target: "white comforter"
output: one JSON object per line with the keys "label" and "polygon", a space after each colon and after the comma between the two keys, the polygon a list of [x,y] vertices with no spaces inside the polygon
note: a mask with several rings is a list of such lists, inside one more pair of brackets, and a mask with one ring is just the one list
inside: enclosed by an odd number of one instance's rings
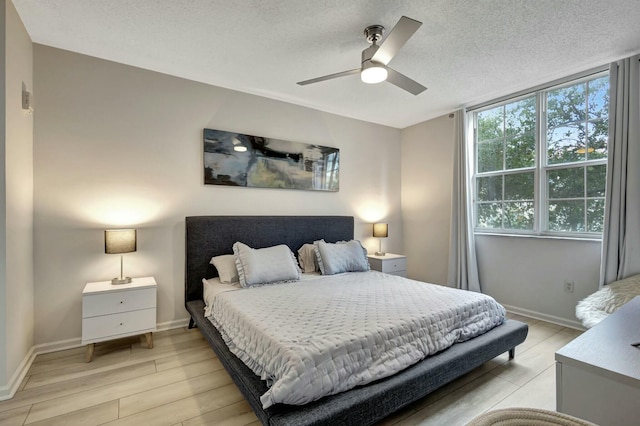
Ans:
{"label": "white comforter", "polygon": [[343,274],[298,282],[265,286],[218,293],[213,299],[211,320],[221,333],[230,350],[267,383],[270,389],[260,398],[264,408],[280,403],[300,405],[389,376],[456,343],[475,337],[502,323],[505,317],[505,309],[489,296],[410,280],[377,272],[376,271]]}

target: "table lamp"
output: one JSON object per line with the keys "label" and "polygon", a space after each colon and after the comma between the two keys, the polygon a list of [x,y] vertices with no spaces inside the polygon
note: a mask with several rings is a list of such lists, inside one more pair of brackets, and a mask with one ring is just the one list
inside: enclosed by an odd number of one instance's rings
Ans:
{"label": "table lamp", "polygon": [[104,230],[105,242],[105,253],[110,254],[121,254],[120,271],[120,276],[112,279],[112,284],[115,285],[131,283],[131,277],[123,277],[123,254],[137,251],[137,229],[118,229],[116,230]]}
{"label": "table lamp", "polygon": [[382,238],[388,238],[388,223],[373,223],[373,237],[379,238],[379,251],[374,254],[377,256],[385,256],[385,252],[383,252],[381,246]]}

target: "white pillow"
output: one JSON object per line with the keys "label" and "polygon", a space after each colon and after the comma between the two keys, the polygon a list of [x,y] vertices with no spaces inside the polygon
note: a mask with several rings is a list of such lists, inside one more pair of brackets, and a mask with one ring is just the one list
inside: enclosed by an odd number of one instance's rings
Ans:
{"label": "white pillow", "polygon": [[242,287],[249,287],[257,285],[291,281],[295,281],[300,279],[300,270],[294,256],[289,247],[285,245],[281,245],[260,249],[254,249],[240,242],[236,242],[233,246],[235,261],[238,272],[240,282]]}
{"label": "white pillow", "polygon": [[210,263],[214,265],[218,272],[219,277],[221,283],[228,284],[232,284],[238,282],[239,280],[238,272],[236,267],[234,255],[221,255],[212,258]]}
{"label": "white pillow", "polygon": [[298,255],[299,263],[303,273],[306,273],[318,271],[318,267],[316,255],[315,251],[316,251],[314,244],[304,244],[298,251]]}
{"label": "white pillow", "polygon": [[365,254],[365,250],[359,241],[355,240],[333,244],[327,243],[321,240],[314,242],[319,269],[323,275],[331,275],[346,272],[361,272],[368,271],[370,267],[368,260]]}

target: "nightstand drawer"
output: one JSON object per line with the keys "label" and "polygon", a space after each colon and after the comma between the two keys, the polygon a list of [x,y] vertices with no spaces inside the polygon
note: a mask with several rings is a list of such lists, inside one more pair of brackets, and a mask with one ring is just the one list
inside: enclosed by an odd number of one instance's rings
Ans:
{"label": "nightstand drawer", "polygon": [[382,272],[391,273],[401,271],[405,271],[407,267],[407,258],[402,258],[400,259],[394,259],[387,261],[382,262]]}
{"label": "nightstand drawer", "polygon": [[372,269],[377,270],[381,272],[387,273],[391,273],[401,271],[406,271],[407,265],[407,258],[391,258],[382,260],[370,257],[369,259]]}
{"label": "nightstand drawer", "polygon": [[156,304],[156,287],[152,288],[147,288],[123,291],[116,291],[108,293],[101,293],[86,295],[83,298],[83,318],[88,318],[102,315],[118,313],[151,308],[155,308]]}
{"label": "nightstand drawer", "polygon": [[128,334],[139,333],[141,334],[147,331],[152,331],[156,329],[156,307],[150,309],[146,309],[129,312],[85,318],[82,322],[82,344],[85,344],[98,341],[102,339],[111,339]]}

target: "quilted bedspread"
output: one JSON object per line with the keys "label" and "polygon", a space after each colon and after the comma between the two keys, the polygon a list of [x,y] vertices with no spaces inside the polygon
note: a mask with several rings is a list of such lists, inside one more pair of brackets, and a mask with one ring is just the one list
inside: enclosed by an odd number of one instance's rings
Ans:
{"label": "quilted bedspread", "polygon": [[267,383],[269,389],[261,398],[264,409],[279,403],[300,405],[389,376],[456,343],[470,339],[502,324],[505,318],[505,309],[490,296],[406,279],[373,271],[345,274],[303,281],[222,292],[214,297],[211,319],[231,351]]}

